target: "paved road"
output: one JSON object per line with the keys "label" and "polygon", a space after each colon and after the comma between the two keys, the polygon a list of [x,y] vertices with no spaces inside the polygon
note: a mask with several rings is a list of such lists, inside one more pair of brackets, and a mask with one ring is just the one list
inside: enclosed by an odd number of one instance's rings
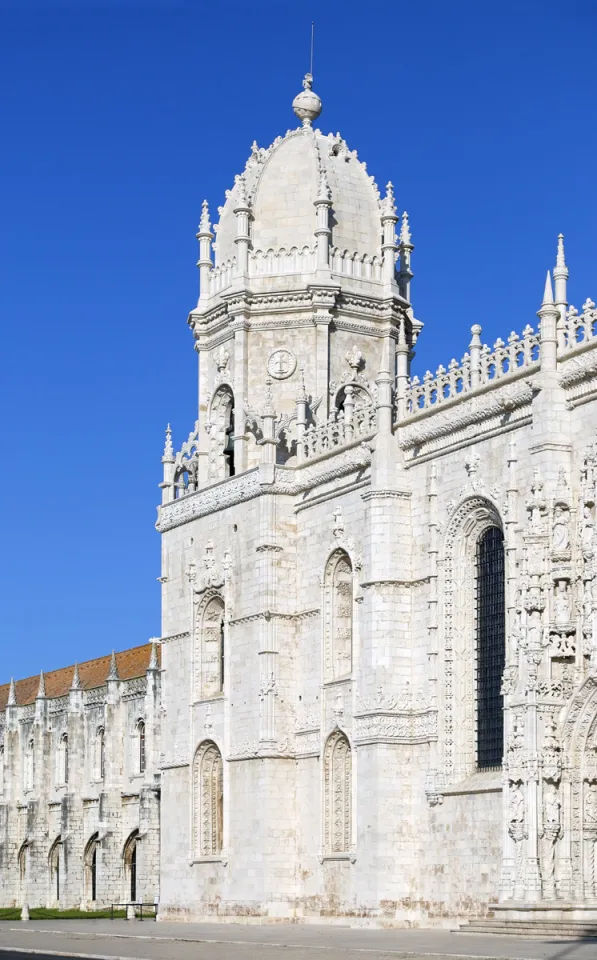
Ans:
{"label": "paved road", "polygon": [[444,960],[481,958],[485,960],[597,960],[597,942],[527,940],[493,936],[464,935],[438,930],[379,930],[305,924],[184,924],[92,920],[86,921],[32,921],[28,923],[0,922],[0,960],[10,957],[23,960],[23,952],[36,954],[35,959],[63,957],[90,957],[99,960],[278,960],[281,956],[288,960]]}

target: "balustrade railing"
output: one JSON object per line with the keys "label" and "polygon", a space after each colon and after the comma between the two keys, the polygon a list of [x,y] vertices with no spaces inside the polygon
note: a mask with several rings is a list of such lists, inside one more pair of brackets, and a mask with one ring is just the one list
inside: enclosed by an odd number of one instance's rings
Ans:
{"label": "balustrade railing", "polygon": [[343,411],[333,412],[326,422],[317,426],[313,425],[309,426],[298,440],[298,462],[322,456],[354,441],[372,435],[376,430],[376,411],[373,405],[369,404],[354,408],[351,415],[347,417]]}
{"label": "balustrade railing", "polygon": [[465,353],[460,363],[453,358],[446,368],[441,364],[434,375],[428,370],[421,381],[416,375],[409,382],[406,389],[405,406],[407,416],[435,407],[479,386],[511,376],[539,360],[540,334],[527,324],[521,336],[512,331],[506,343],[500,339],[496,340],[492,350],[488,345],[481,344],[480,337],[481,328],[476,324],[472,329],[473,337],[469,352]]}
{"label": "balustrade railing", "polygon": [[565,353],[594,339],[597,334],[597,311],[595,302],[588,298],[583,305],[581,315],[572,304],[567,312],[565,321],[558,324],[558,349],[560,353]]}

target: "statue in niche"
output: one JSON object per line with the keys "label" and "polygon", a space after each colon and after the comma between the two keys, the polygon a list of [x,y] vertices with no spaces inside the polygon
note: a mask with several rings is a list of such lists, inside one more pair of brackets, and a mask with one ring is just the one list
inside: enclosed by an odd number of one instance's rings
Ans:
{"label": "statue in niche", "polygon": [[559,830],[560,822],[560,815],[561,805],[559,800],[557,787],[554,784],[546,783],[544,789],[544,807],[543,820],[545,828],[552,828],[557,827]]}
{"label": "statue in niche", "polygon": [[555,884],[555,844],[560,832],[560,815],[561,805],[559,800],[557,787],[552,783],[546,783],[544,787],[543,808],[543,830],[542,834],[543,844],[541,870],[542,888],[543,896],[547,899],[554,899],[556,895]]}
{"label": "statue in niche", "polygon": [[569,519],[569,512],[567,508],[561,505],[557,505],[555,509],[553,529],[553,552],[558,555],[565,554],[569,551],[570,542]]}
{"label": "statue in niche", "polygon": [[587,785],[585,797],[585,805],[584,812],[585,822],[592,823],[597,823],[597,783],[594,782]]}
{"label": "statue in niche", "polygon": [[593,552],[594,534],[595,525],[592,512],[592,508],[586,503],[583,508],[583,515],[581,521],[581,543],[582,551],[584,556],[591,556]]}
{"label": "statue in niche", "polygon": [[509,824],[509,832],[511,837],[516,841],[522,839],[524,835],[525,808],[524,799],[524,795],[521,783],[513,783],[511,786],[508,806]]}
{"label": "statue in niche", "polygon": [[568,623],[570,620],[570,598],[567,580],[561,579],[557,581],[555,597],[555,615],[557,623]]}

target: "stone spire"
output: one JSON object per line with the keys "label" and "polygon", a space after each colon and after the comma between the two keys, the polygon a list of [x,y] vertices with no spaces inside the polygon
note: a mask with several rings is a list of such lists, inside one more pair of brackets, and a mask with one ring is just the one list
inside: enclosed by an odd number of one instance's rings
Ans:
{"label": "stone spire", "polygon": [[312,121],[318,118],[322,110],[322,102],[318,95],[312,90],[313,78],[312,73],[307,73],[304,78],[303,83],[303,91],[294,98],[292,105],[293,110],[296,116],[301,120],[304,127],[311,127]]}
{"label": "stone spire", "polygon": [[557,365],[557,322],[559,315],[558,309],[554,303],[553,292],[550,271],[547,272],[542,304],[538,314],[540,321],[540,351],[542,371],[555,370]]}
{"label": "stone spire", "polygon": [[46,696],[45,677],[42,669],[40,672],[38,690],[36,697],[36,699],[44,699]]}
{"label": "stone spire", "polygon": [[569,275],[569,271],[566,264],[564,246],[564,235],[560,233],[558,237],[556,264],[553,271],[553,276],[555,288],[555,302],[558,309],[561,324],[565,323],[568,304],[567,299],[567,282]]}
{"label": "stone spire", "polygon": [[172,442],[172,432],[171,425],[168,423],[166,430],[166,434],[165,441],[164,451],[162,459],[162,463],[167,463],[174,462],[174,452]]}
{"label": "stone spire", "polygon": [[78,663],[76,662],[74,666],[73,677],[70,690],[77,691],[81,690],[81,684],[79,672]]}
{"label": "stone spire", "polygon": [[113,649],[111,656],[110,665],[107,680],[120,680],[119,676],[117,663],[116,658],[115,652]]}
{"label": "stone spire", "polygon": [[16,694],[16,690],[14,678],[11,678],[7,703],[7,706],[16,706],[17,704]]}
{"label": "stone spire", "polygon": [[385,282],[390,282],[395,279],[396,247],[395,226],[398,220],[396,209],[393,186],[391,180],[386,187],[386,195],[381,204],[382,244],[383,274]]}
{"label": "stone spire", "polygon": [[212,268],[211,251],[211,242],[214,236],[211,230],[208,202],[205,199],[202,204],[202,209],[198,232],[196,236],[199,242],[199,259],[197,263],[200,274],[200,300],[207,298],[209,291],[208,287],[209,283],[209,274]]}
{"label": "stone spire", "polygon": [[399,274],[399,283],[400,293],[403,298],[410,302],[410,285],[413,275],[411,268],[411,254],[414,248],[412,241],[408,215],[405,210],[402,215],[399,239],[399,253],[400,257]]}

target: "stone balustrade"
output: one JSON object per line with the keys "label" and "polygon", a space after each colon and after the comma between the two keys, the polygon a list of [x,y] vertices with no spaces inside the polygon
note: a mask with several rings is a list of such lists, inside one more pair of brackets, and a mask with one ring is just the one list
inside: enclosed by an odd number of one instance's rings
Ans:
{"label": "stone balustrade", "polygon": [[373,435],[377,430],[376,415],[376,408],[371,404],[356,407],[347,415],[342,411],[334,411],[326,421],[318,426],[314,425],[309,426],[298,440],[298,458],[299,462],[324,456],[352,443],[356,440],[360,440]]}
{"label": "stone balustrade", "polygon": [[521,336],[512,331],[506,343],[498,337],[492,349],[480,340],[481,326],[473,325],[470,352],[466,352],[460,363],[453,358],[446,368],[441,364],[434,375],[428,370],[422,380],[416,375],[409,381],[406,391],[406,417],[411,416],[435,407],[473,389],[514,375],[539,361],[540,333],[527,324]]}
{"label": "stone balustrade", "polygon": [[558,351],[564,354],[594,339],[597,333],[597,311],[595,302],[589,298],[583,303],[582,314],[572,305],[568,308],[565,321],[558,324]]}

